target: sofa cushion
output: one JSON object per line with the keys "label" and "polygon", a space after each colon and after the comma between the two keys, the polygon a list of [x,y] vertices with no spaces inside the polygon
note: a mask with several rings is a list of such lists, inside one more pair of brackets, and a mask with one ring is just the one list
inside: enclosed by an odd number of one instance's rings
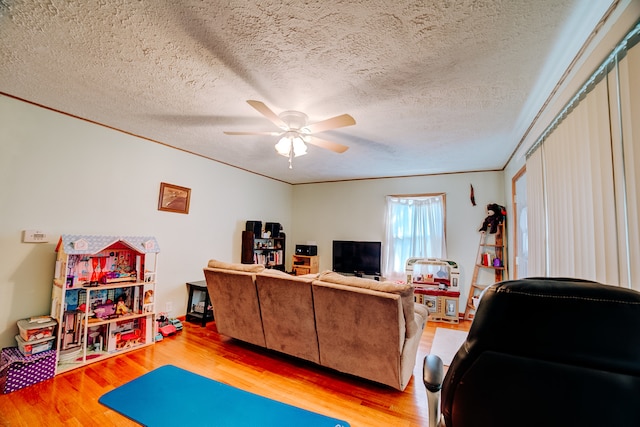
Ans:
{"label": "sofa cushion", "polygon": [[402,347],[406,339],[406,330],[399,326],[405,323],[400,295],[388,292],[381,292],[368,289],[316,280],[312,285],[320,359],[321,365],[338,371],[365,378],[403,390],[405,384],[400,380]]}
{"label": "sofa cushion", "polygon": [[295,277],[290,274],[280,270],[274,269],[269,269],[265,268],[263,271],[259,272],[259,274],[264,275],[275,277],[283,278],[288,278]]}
{"label": "sofa cushion", "polygon": [[296,280],[299,279],[303,279],[308,282],[309,282],[318,278],[318,273],[314,273],[302,275],[294,275],[280,270],[274,269],[270,269],[266,268],[257,274],[268,276],[279,278],[292,279]]}
{"label": "sofa cushion", "polygon": [[208,267],[211,268],[231,270],[238,271],[258,273],[266,269],[263,265],[257,264],[248,264],[232,263],[228,263],[212,259],[208,263]]}
{"label": "sofa cushion", "polygon": [[352,276],[346,276],[330,271],[326,271],[318,275],[318,280],[348,286],[357,287],[384,292],[392,293],[400,295],[403,309],[403,313],[406,325],[406,337],[411,337],[420,330],[415,320],[414,297],[414,289],[411,284],[386,281],[380,281]]}
{"label": "sofa cushion", "polygon": [[263,272],[255,275],[266,345],[267,348],[278,351],[320,364],[313,299],[311,286],[312,280],[293,276],[280,271],[268,269]]}
{"label": "sofa cushion", "polygon": [[265,346],[265,341],[257,290],[255,283],[255,273],[242,271],[234,271],[229,269],[213,268],[204,268],[204,274],[214,311],[217,331],[221,334],[260,346]]}

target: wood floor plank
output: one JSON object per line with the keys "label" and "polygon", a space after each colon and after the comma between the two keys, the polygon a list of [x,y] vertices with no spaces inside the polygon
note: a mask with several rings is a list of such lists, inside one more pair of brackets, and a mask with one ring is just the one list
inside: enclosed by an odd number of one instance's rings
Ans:
{"label": "wood floor plank", "polygon": [[[5,395],[0,395],[0,426],[69,426],[98,425],[102,427],[115,426],[134,426],[138,425],[97,402],[101,395],[158,367],[170,364],[241,389],[305,409],[348,421],[352,427],[410,427],[427,425],[426,394],[421,380],[422,360],[430,350],[437,327],[468,330],[471,322],[466,321],[456,325],[429,322],[423,333],[414,370],[414,376],[404,392],[330,370],[308,362],[224,337],[218,334],[214,321],[203,327],[196,323],[183,322],[184,330],[152,346],[100,361],[85,367],[66,372],[42,383]],[[198,391],[177,389],[175,393],[192,393]]]}

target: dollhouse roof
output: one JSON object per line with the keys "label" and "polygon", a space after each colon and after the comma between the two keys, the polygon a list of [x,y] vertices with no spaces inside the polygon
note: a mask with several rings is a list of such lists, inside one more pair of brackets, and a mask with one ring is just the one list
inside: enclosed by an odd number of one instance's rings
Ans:
{"label": "dollhouse roof", "polygon": [[150,236],[113,236],[91,235],[71,235],[67,234],[61,236],[55,251],[58,251],[62,248],[66,254],[93,254],[108,248],[116,243],[121,243],[140,253],[157,253],[161,251],[155,238]]}

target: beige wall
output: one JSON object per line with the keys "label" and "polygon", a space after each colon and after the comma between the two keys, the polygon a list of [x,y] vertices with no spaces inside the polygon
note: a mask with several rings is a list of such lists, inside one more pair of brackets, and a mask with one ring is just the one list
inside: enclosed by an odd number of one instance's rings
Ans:
{"label": "beige wall", "polygon": [[[385,196],[395,194],[446,193],[446,216],[447,258],[456,261],[461,269],[461,300],[460,307],[464,307],[476,257],[480,234],[478,230],[487,214],[486,205],[493,202],[504,205],[502,190],[504,186],[503,172],[479,172],[404,178],[381,179],[345,182],[301,185],[293,186],[293,234],[295,241],[290,241],[291,246],[312,241],[317,242],[321,270],[332,269],[332,240],[345,240],[384,241]],[[470,201],[470,184],[474,186],[476,203],[475,208]]]}
{"label": "beige wall", "polygon": [[[0,95],[0,347],[15,345],[17,319],[49,312],[56,243],[61,234],[154,235],[161,248],[158,271],[158,307],[162,310],[172,301],[174,315],[184,315],[186,311],[186,281],[204,280],[202,268],[210,258],[240,262],[241,233],[247,218],[281,222],[287,229],[291,221],[292,186],[251,174],[196,156],[63,115]],[[160,181],[192,188],[190,213],[186,215],[157,211],[157,204]],[[39,228],[51,235],[50,243],[33,244],[21,243],[21,230]]]}
{"label": "beige wall", "polygon": [[[0,260],[0,346],[15,346],[16,320],[49,312],[56,240],[64,233],[115,235],[154,235],[161,246],[158,281],[158,305],[162,310],[170,301],[174,308],[173,315],[185,315],[187,298],[185,282],[202,279],[202,268],[210,258],[239,262],[240,256],[241,232],[247,219],[281,222],[287,235],[287,267],[291,268],[291,256],[295,243],[317,240],[324,270],[330,268],[331,239],[383,240],[384,195],[429,192],[447,192],[447,235],[450,257],[461,264],[463,289],[467,289],[477,247],[478,229],[486,215],[484,206],[490,202],[503,203],[500,192],[504,185],[501,172],[491,172],[292,186],[258,176],[199,157],[0,95]],[[185,215],[156,211],[160,181],[192,188],[190,214]],[[37,228],[49,233],[50,243],[34,244],[21,243],[21,230]],[[478,206],[472,208],[469,199],[469,184],[474,184]]]}

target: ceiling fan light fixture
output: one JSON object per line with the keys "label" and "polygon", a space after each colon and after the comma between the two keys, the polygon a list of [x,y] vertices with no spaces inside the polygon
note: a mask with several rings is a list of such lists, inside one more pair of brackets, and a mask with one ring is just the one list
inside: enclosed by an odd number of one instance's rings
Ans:
{"label": "ceiling fan light fixture", "polygon": [[295,158],[296,157],[307,154],[307,147],[304,142],[302,138],[300,136],[296,136],[296,137],[292,139],[292,143],[294,154]]}
{"label": "ceiling fan light fixture", "polygon": [[279,128],[281,132],[223,132],[228,135],[259,135],[282,136],[274,147],[277,153],[289,159],[289,168],[292,169],[292,158],[307,154],[307,143],[338,153],[342,153],[347,150],[347,146],[312,136],[313,133],[322,132],[353,125],[355,121],[350,115],[344,114],[310,124],[307,115],[299,111],[287,110],[277,115],[265,104],[256,100],[247,100],[248,104]]}
{"label": "ceiling fan light fixture", "polygon": [[293,156],[296,157],[307,154],[307,147],[302,138],[302,137],[295,132],[290,131],[285,134],[279,141],[275,146],[276,151],[282,156],[289,157],[293,150]]}
{"label": "ceiling fan light fixture", "polygon": [[287,136],[283,136],[275,146],[275,148],[278,153],[279,154],[283,156],[288,157],[291,149],[291,139]]}

